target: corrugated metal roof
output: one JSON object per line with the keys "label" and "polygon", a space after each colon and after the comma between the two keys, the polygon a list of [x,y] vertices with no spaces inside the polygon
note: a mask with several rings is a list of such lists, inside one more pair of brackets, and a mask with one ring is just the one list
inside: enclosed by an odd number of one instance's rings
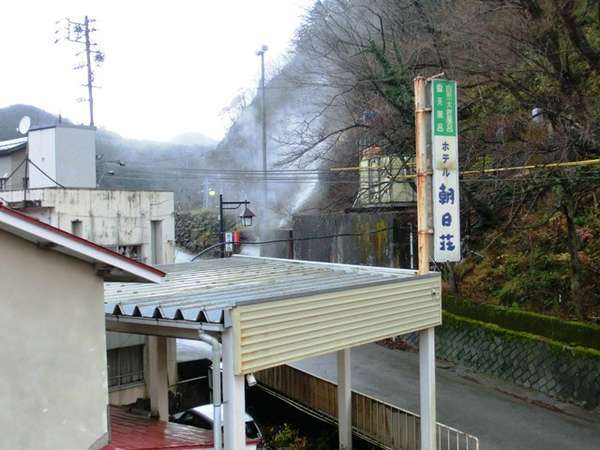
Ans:
{"label": "corrugated metal roof", "polygon": [[10,140],[0,141],[0,156],[5,154],[9,154],[24,148],[26,147],[28,138],[26,136],[21,138],[12,139]]}
{"label": "corrugated metal roof", "polygon": [[155,285],[111,283],[105,283],[105,312],[110,315],[117,315],[214,323],[222,322],[224,310],[240,305],[307,296],[340,290],[356,288],[413,278],[416,272],[407,270],[283,260],[253,257],[234,257],[230,258],[205,260],[197,262],[160,266],[167,274],[162,283]]}

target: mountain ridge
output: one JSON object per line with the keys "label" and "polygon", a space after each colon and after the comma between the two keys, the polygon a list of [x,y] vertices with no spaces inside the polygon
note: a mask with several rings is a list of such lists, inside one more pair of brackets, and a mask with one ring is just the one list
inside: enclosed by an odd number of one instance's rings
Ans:
{"label": "mountain ridge", "polygon": [[[182,209],[200,206],[203,196],[198,194],[198,189],[203,183],[203,177],[181,179],[173,174],[180,169],[198,169],[206,167],[207,159],[217,145],[182,144],[174,142],[161,142],[126,138],[115,132],[99,127],[96,134],[96,153],[98,157],[97,169],[98,177],[101,181],[100,188],[139,190],[165,190],[174,192],[177,205]],[[33,127],[53,125],[58,123],[59,117],[35,106],[23,104],[16,104],[0,109],[0,140],[13,139],[22,136],[16,129],[20,119],[25,115],[31,116]],[[108,169],[106,161],[123,161],[126,165]],[[62,122],[72,124],[74,122],[63,116]],[[101,175],[114,171],[115,175],[107,176]],[[200,133],[191,133],[197,138]]]}

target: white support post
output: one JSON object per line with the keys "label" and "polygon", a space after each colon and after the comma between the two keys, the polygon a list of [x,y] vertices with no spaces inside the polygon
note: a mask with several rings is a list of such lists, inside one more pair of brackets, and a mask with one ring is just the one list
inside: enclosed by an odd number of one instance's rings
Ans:
{"label": "white support post", "polygon": [[166,338],[167,363],[167,369],[168,379],[169,385],[174,385],[177,381],[177,353],[176,338]]}
{"label": "white support post", "polygon": [[435,328],[431,327],[420,332],[419,337],[419,356],[420,378],[420,403],[421,425],[421,450],[436,450],[436,393],[435,370]]}
{"label": "white support post", "polygon": [[236,375],[234,369],[234,363],[235,359],[233,330],[229,327],[222,335],[223,366],[224,428],[224,445],[226,450],[244,450],[246,447],[245,424],[245,380],[243,375]]}
{"label": "white support post", "polygon": [[[418,272],[420,276],[428,273],[431,254],[433,229],[431,176],[432,166],[431,152],[428,148],[428,140],[431,109],[427,105],[427,80],[421,76],[417,76],[414,81],[415,99],[415,127],[416,151],[418,247]],[[421,430],[421,450],[436,450],[436,406],[435,367],[435,332],[433,327],[421,331],[419,335],[420,398]]]}
{"label": "white support post", "polygon": [[167,338],[158,336],[148,336],[148,355],[149,369],[148,388],[150,396],[151,410],[153,415],[157,416],[162,421],[168,421],[169,415],[168,392],[168,373]]}
{"label": "white support post", "polygon": [[350,348],[337,351],[337,395],[338,417],[339,447],[340,450],[352,450],[352,430],[351,383],[351,357]]}

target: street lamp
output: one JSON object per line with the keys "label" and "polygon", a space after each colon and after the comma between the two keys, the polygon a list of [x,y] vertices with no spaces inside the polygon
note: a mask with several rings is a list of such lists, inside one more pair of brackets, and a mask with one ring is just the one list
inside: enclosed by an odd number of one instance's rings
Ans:
{"label": "street lamp", "polygon": [[103,160],[104,155],[102,154],[97,154],[96,156],[96,160],[99,161],[99,164],[117,164],[122,167],[123,167],[127,166],[125,162],[121,160]]}
{"label": "street lamp", "polygon": [[100,187],[100,185],[103,179],[106,175],[114,176],[115,175],[115,171],[114,170],[110,170],[102,174],[100,178],[97,183],[97,187]]}
{"label": "street lamp", "polygon": [[[247,206],[251,203],[248,201],[223,201],[223,196],[219,193],[219,228],[220,232],[219,234],[220,242],[222,243],[220,253],[221,258],[225,258],[224,244],[225,246],[225,239],[224,210],[235,210],[244,205],[244,209],[241,215],[239,216],[243,227],[248,227],[252,225],[252,220],[255,215]],[[225,205],[231,205],[228,207]]]}
{"label": "street lamp", "polygon": [[241,215],[239,216],[241,220],[242,226],[247,227],[253,226],[252,225],[252,220],[255,215],[246,205]]}
{"label": "street lamp", "polygon": [[265,66],[264,62],[265,58],[265,54],[268,49],[267,45],[263,45],[260,50],[255,53],[261,58],[261,104],[262,126],[262,160],[263,182],[263,209],[267,208],[268,189],[267,182],[267,133],[266,112],[265,89]]}

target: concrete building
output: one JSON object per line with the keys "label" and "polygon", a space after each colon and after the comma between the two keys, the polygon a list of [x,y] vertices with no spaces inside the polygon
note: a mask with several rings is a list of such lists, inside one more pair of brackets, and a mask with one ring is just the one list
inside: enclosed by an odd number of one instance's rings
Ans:
{"label": "concrete building", "polygon": [[379,208],[384,206],[389,207],[414,207],[416,200],[416,192],[411,186],[406,176],[414,174],[414,165],[404,164],[400,157],[385,155],[384,150],[377,146],[372,146],[363,150],[359,167],[360,173],[359,189],[354,206],[366,208],[373,207]]}
{"label": "concrete building", "polygon": [[100,449],[110,442],[107,413],[108,401],[105,332],[103,300],[105,281],[136,282],[159,282],[164,274],[158,270],[142,264],[0,205],[0,244],[3,260],[0,276],[2,314],[0,318],[0,357],[2,361],[0,376],[0,396],[2,403],[0,414],[1,448],[30,450],[61,449],[65,450]]}
{"label": "concrete building", "polygon": [[3,191],[0,195],[10,206],[51,225],[115,250],[119,253],[145,263],[158,265],[173,262],[175,254],[174,215],[174,195],[169,192],[100,190],[87,188],[69,188],[47,187],[34,189]]}
{"label": "concrete building", "polygon": [[[55,186],[96,188],[95,151],[95,127],[77,126],[59,123],[55,125],[31,129],[26,137],[0,142],[0,183],[3,189],[15,189],[49,187]],[[29,164],[23,164],[27,159]]]}
{"label": "concrete building", "polygon": [[[96,165],[95,128],[58,123],[52,126],[32,128],[26,137],[0,142],[0,196],[10,207],[50,225],[111,249],[120,254],[144,263],[156,265],[173,263],[175,259],[175,229],[174,196],[172,192],[110,190],[96,190]],[[145,337],[107,333],[109,371],[108,376],[112,404],[133,403],[138,398],[147,396],[146,381],[148,358]],[[169,372],[171,381],[175,381],[176,368],[175,357],[175,340],[168,342],[171,364]]]}
{"label": "concrete building", "polygon": [[167,192],[96,190],[96,166],[95,127],[75,126],[60,123],[56,125],[31,129],[26,137],[0,142],[0,190],[4,199],[11,207],[16,208],[47,223],[85,238],[142,262],[157,264],[172,263],[175,257],[174,228],[174,194]]}

